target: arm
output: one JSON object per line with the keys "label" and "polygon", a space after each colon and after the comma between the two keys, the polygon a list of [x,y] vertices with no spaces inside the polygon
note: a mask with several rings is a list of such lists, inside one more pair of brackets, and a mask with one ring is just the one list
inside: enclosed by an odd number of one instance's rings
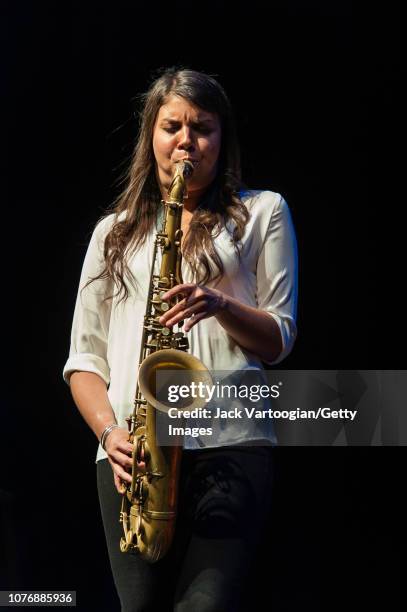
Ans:
{"label": "arm", "polygon": [[76,371],[94,372],[105,382],[106,386],[110,384],[110,371],[107,354],[108,338],[112,300],[107,298],[113,292],[112,283],[104,279],[98,279],[87,285],[90,278],[97,277],[102,271],[104,267],[103,246],[105,237],[110,225],[107,217],[96,226],[91,238],[84,261],[75,306],[71,335],[69,357],[64,367],[63,374],[65,382],[69,384],[71,374]]}
{"label": "arm", "polygon": [[[100,376],[92,372],[74,371],[70,376],[70,385],[72,396],[77,407],[83,418],[99,440],[105,428],[112,424],[117,422],[108,397],[106,384]],[[131,482],[131,476],[126,470],[132,467],[133,462],[132,457],[133,446],[128,440],[128,431],[124,428],[116,428],[111,431],[107,437],[105,444],[107,455],[113,471],[115,485],[118,492],[123,493],[121,481]]]}
{"label": "arm", "polygon": [[224,295],[223,303],[215,315],[215,317],[231,337],[243,348],[257,355],[262,361],[272,362],[279,356],[282,350],[282,342],[280,330],[276,321],[267,312],[254,308],[242,303],[230,296]]}
{"label": "arm", "polygon": [[[185,333],[201,319],[213,315],[233,339],[243,348],[257,355],[264,361],[273,361],[280,355],[282,348],[281,334],[277,322],[266,312],[247,305],[215,289],[185,283],[177,286],[166,293],[163,299],[169,299],[177,293],[189,293],[188,297],[181,301],[160,318],[161,323],[171,326],[188,317],[194,316],[186,322],[184,327]],[[186,308],[188,304],[192,305]]]}
{"label": "arm", "polygon": [[[117,421],[109,400],[107,389],[110,382],[110,371],[107,354],[108,340],[111,306],[111,300],[103,300],[113,291],[110,283],[105,279],[97,280],[86,286],[88,279],[96,276],[104,269],[103,250],[104,237],[108,228],[108,223],[106,219],[95,228],[84,260],[72,327],[70,353],[63,372],[64,380],[69,384],[74,401],[84,419],[99,440],[104,429]],[[114,473],[114,479],[117,490],[120,491],[120,480],[131,481],[130,475],[125,471],[132,463],[130,457],[133,447],[128,441],[128,428],[117,428],[110,432],[105,443],[105,449]]]}
{"label": "arm", "polygon": [[108,397],[106,383],[96,374],[92,372],[78,371],[74,371],[70,377],[70,387],[73,399],[79,411],[86,422],[99,440],[105,428],[117,422]]}
{"label": "arm", "polygon": [[214,316],[232,338],[243,348],[257,355],[264,361],[270,364],[280,361],[291,351],[296,335],[296,326],[295,321],[297,302],[297,255],[295,235],[288,207],[281,197],[273,210],[263,241],[257,263],[257,308],[245,304],[218,290],[189,283],[179,285],[166,292],[162,299],[168,300],[179,294],[186,296],[159,319],[161,323],[170,326],[189,317],[184,326],[185,333],[203,318]]}
{"label": "arm", "polygon": [[270,364],[280,363],[291,351],[297,335],[296,319],[297,309],[298,281],[298,264],[297,245],[295,232],[288,206],[284,199],[279,196],[270,219],[258,259],[256,272],[257,282],[257,298],[258,308],[270,316],[278,326],[280,333],[282,348],[277,358],[271,360],[264,358],[263,360]]}

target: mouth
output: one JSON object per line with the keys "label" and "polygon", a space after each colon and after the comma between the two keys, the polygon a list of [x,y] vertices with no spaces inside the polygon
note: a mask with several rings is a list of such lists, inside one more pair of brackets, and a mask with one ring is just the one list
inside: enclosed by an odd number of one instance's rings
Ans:
{"label": "mouth", "polygon": [[180,161],[188,161],[194,165],[195,166],[197,166],[198,165],[200,160],[195,159],[186,157],[178,159],[173,163],[177,163]]}

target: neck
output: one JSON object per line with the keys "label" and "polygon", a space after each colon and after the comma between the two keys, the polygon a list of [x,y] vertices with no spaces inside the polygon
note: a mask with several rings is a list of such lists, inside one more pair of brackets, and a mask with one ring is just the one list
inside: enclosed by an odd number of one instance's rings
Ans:
{"label": "neck", "polygon": [[187,197],[185,197],[183,203],[184,209],[192,212],[197,208],[202,197],[207,190],[207,187],[189,192],[187,192]]}

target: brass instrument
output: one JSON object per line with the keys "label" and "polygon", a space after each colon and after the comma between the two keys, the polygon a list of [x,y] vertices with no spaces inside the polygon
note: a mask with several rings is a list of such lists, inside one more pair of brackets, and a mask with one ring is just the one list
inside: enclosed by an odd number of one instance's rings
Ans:
{"label": "brass instrument", "polygon": [[[189,347],[188,340],[182,331],[175,332],[159,323],[159,317],[173,305],[162,300],[162,295],[173,286],[182,283],[181,270],[181,219],[187,179],[191,178],[194,168],[189,160],[178,161],[167,195],[162,230],[156,235],[141,347],[139,372],[132,416],[127,419],[129,430],[129,441],[134,444],[131,484],[124,482],[126,489],[123,494],[120,518],[125,533],[120,542],[121,552],[136,552],[148,562],[156,562],[165,555],[171,544],[175,526],[178,483],[182,450],[182,446],[158,446],[156,439],[156,428],[157,410],[167,412],[168,407],[156,399],[156,375],[159,370],[181,370],[194,381],[198,379],[210,384],[212,379],[204,365],[196,358],[186,352]],[[159,247],[163,251],[159,275],[154,274],[156,260]],[[196,408],[202,400],[197,397],[187,409]],[[145,471],[137,464],[145,461]],[[182,326],[182,321],[178,326],[178,331]]]}

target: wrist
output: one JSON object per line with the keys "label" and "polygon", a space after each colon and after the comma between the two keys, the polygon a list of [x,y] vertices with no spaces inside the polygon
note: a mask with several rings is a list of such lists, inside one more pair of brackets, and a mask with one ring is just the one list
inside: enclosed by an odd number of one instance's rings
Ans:
{"label": "wrist", "polygon": [[221,320],[223,317],[228,311],[230,307],[230,296],[227,295],[221,292],[219,292],[219,296],[218,307],[217,311],[215,314],[215,318]]}
{"label": "wrist", "polygon": [[119,428],[119,426],[117,423],[113,423],[107,426],[106,426],[102,433],[100,437],[100,443],[104,451],[105,450],[106,452],[106,447],[105,449],[107,439],[110,434],[114,429]]}

